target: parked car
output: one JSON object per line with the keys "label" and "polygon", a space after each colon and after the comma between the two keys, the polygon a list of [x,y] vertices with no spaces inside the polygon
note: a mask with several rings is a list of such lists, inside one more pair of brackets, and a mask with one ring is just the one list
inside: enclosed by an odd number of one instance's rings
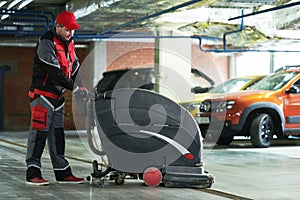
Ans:
{"label": "parked car", "polygon": [[279,68],[276,70],[275,69],[275,74],[277,72],[284,71],[288,69],[293,69],[291,68],[295,69],[300,68],[300,65],[285,65],[287,66],[283,66]]}
{"label": "parked car", "polygon": [[197,118],[200,124],[200,128],[204,136],[211,135],[209,136],[218,137],[217,144],[224,145],[230,144],[233,140],[234,136],[249,136],[254,147],[268,147],[272,144],[273,137],[282,138],[292,135],[299,135],[300,131],[300,68],[291,69],[283,70],[265,77],[257,83],[252,86],[247,90],[214,96],[203,101],[200,106],[200,111]]}
{"label": "parked car", "polygon": [[[156,91],[155,80],[154,68],[134,68],[130,69],[126,69],[110,71],[103,72],[103,78],[101,79],[96,87],[96,92],[99,94],[103,93],[109,90],[117,89],[122,88],[139,88]],[[190,82],[191,87],[189,92],[193,93],[197,93],[206,92],[214,86],[214,81],[202,72],[197,69],[193,68],[191,70],[191,84]],[[181,103],[180,101],[176,103]]]}
{"label": "parked car", "polygon": [[242,90],[246,90],[251,86],[260,80],[265,76],[263,75],[259,75],[255,76],[245,76],[232,78],[219,85],[208,90],[207,92],[203,93],[199,93],[195,94],[195,97],[196,101],[192,102],[184,102],[180,104],[186,108],[186,109],[190,111],[195,118],[198,119],[196,116],[199,111],[200,103],[205,99],[217,94],[221,93],[225,93],[236,92]]}
{"label": "parked car", "polygon": [[258,75],[256,76],[247,76],[237,77],[229,79],[223,83],[213,88],[208,91],[210,93],[225,93],[236,92],[242,90],[246,90],[260,80],[266,76],[262,75]]}

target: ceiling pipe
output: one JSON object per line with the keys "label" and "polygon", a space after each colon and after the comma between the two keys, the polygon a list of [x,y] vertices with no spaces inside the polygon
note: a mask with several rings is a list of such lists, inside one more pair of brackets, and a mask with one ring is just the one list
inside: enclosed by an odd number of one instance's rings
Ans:
{"label": "ceiling pipe", "polygon": [[228,19],[229,21],[241,18],[252,16],[259,14],[265,13],[268,12],[282,9],[295,6],[298,5],[300,5],[300,1],[292,3],[279,6],[268,9],[263,10],[256,12],[255,12],[248,14],[235,17],[230,18]]}
{"label": "ceiling pipe", "polygon": [[[238,52],[300,52],[300,50],[275,50],[253,49],[227,49],[226,38],[227,35],[242,31],[244,29],[243,18],[242,19],[241,29],[229,32],[223,34],[223,49],[204,49],[202,42],[204,39],[213,40],[222,40],[221,38],[214,37],[208,36],[157,36],[153,35],[147,36],[139,33],[141,32],[135,33],[138,35],[133,35],[130,31],[128,36],[118,36],[119,32],[113,32],[113,31],[148,19],[167,13],[192,4],[202,1],[203,0],[193,0],[165,10],[130,22],[115,27],[109,30],[103,32],[99,34],[76,34],[74,38],[83,39],[113,39],[132,38],[130,39],[139,38],[190,38],[199,40],[199,47],[201,51],[208,52],[222,53],[227,52],[231,53]],[[0,30],[0,35],[1,32],[6,34],[9,33],[15,33],[27,35],[39,35],[43,33],[40,31],[7,31],[9,30],[3,31]],[[54,14],[49,12],[43,12],[24,10],[14,10],[17,12],[21,12],[41,14],[50,14],[52,19],[51,21],[51,25],[54,25]],[[241,16],[237,18],[243,17],[243,12]],[[300,4],[300,1],[295,3]],[[0,9],[0,11],[2,10],[4,9]]]}
{"label": "ceiling pipe", "polygon": [[161,15],[167,13],[171,12],[184,7],[197,3],[202,1],[204,0],[194,0],[187,2],[170,8],[160,12],[149,15],[145,17],[140,18],[114,27],[108,30],[104,31],[101,33],[99,34],[104,34],[108,33],[112,31],[118,30],[127,26],[134,24],[150,19]]}
{"label": "ceiling pipe", "polygon": [[[175,36],[156,36],[152,35],[148,36],[142,35],[133,35],[125,36],[121,34],[120,36],[112,34],[113,31],[117,30],[130,25],[155,17],[178,9],[201,1],[198,0],[196,1],[190,1],[171,8],[151,15],[135,20],[131,21],[102,32],[102,33],[95,35],[83,35],[85,34],[80,35],[80,34],[75,36],[75,37],[83,39],[83,38],[104,39],[112,39],[135,38],[185,38],[185,36],[173,37]],[[266,49],[268,50],[260,49],[227,49],[227,42],[226,38],[228,35],[236,33],[241,32],[244,30],[244,20],[243,18],[244,14],[244,10],[242,10],[242,15],[235,19],[242,18],[241,22],[241,26],[240,29],[224,33],[223,36],[223,49],[204,49],[203,46],[202,41],[203,39],[216,40],[221,40],[220,38],[207,36],[188,36],[186,37],[199,39],[199,47],[201,51],[206,52],[224,53],[245,52],[300,52],[300,50],[278,50]],[[293,4],[288,6],[290,7],[295,5]],[[283,7],[289,7],[286,5],[284,6],[280,6]],[[299,3],[296,4],[300,4],[300,1]]]}
{"label": "ceiling pipe", "polygon": [[227,49],[227,45],[226,38],[227,35],[243,31],[244,29],[244,17],[252,16],[254,15],[263,13],[273,11],[290,7],[298,5],[300,5],[300,2],[296,2],[294,3],[288,4],[264,10],[257,12],[252,13],[250,14],[244,15],[244,11],[242,9],[242,15],[237,17],[230,18],[229,20],[240,19],[241,17],[241,26],[239,30],[235,30],[230,32],[227,32],[223,34],[223,49],[204,49],[203,46],[202,41],[204,38],[200,36],[194,36],[199,39],[199,47],[201,51],[206,52],[225,53],[244,52],[300,52],[300,50],[289,50],[261,49]]}
{"label": "ceiling pipe", "polygon": [[[231,31],[229,32],[225,32],[223,35],[223,47],[226,51],[227,45],[226,39],[227,35],[228,35],[236,33],[241,32],[244,30],[244,18],[241,19],[241,24],[240,29]],[[242,16],[244,15],[244,11],[242,8]]]}
{"label": "ceiling pipe", "polygon": [[199,49],[204,52],[222,53],[232,53],[249,52],[300,52],[300,48],[299,50],[285,50],[267,49],[234,49],[228,49],[224,47],[224,42],[223,45],[223,49],[207,49],[203,48],[203,39],[207,39],[205,37],[199,36],[193,36],[193,38],[197,38],[199,41]]}
{"label": "ceiling pipe", "polygon": [[230,49],[224,48],[224,42],[223,45],[223,49],[205,49],[203,46],[203,42],[204,40],[217,41],[222,41],[222,38],[211,36],[196,36],[198,35],[190,36],[161,36],[149,35],[147,36],[143,35],[139,32],[137,32],[136,35],[122,35],[122,33],[115,35],[117,36],[105,35],[98,35],[86,34],[88,35],[82,34],[78,34],[73,37],[76,39],[85,39],[92,40],[96,41],[99,40],[130,39],[174,39],[178,38],[178,39],[182,38],[186,38],[195,39],[199,40],[199,49],[204,52],[219,53],[230,53],[251,52],[300,52],[300,50],[285,50],[265,49]]}

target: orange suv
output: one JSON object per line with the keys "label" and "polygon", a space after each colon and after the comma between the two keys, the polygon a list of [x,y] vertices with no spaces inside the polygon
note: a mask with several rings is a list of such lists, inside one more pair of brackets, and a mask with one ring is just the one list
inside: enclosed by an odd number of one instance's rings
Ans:
{"label": "orange suv", "polygon": [[233,140],[234,136],[250,136],[251,142],[254,147],[270,147],[274,135],[278,138],[284,138],[290,135],[300,135],[300,68],[291,68],[277,72],[266,77],[245,91],[241,91],[228,94],[217,95],[205,100],[201,103],[199,112],[197,118],[202,134],[206,137],[215,138],[218,145],[229,145]]}

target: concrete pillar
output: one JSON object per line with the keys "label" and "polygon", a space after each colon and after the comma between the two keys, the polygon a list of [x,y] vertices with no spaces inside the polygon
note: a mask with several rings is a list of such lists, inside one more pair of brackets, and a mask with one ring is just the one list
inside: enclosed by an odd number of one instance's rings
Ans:
{"label": "concrete pillar", "polygon": [[[155,71],[158,75],[157,79],[159,83],[159,87],[158,91],[162,94],[177,102],[180,102],[192,100],[194,96],[191,92],[191,86],[190,82],[191,78],[191,38],[160,38],[156,40],[155,63],[156,61]],[[159,35],[170,36],[176,36],[176,33],[168,31],[160,31]]]}
{"label": "concrete pillar", "polygon": [[229,58],[229,78],[237,77],[236,76],[236,54],[234,53],[230,55]]}
{"label": "concrete pillar", "polygon": [[95,42],[94,45],[95,47],[93,52],[94,54],[94,65],[93,69],[94,69],[93,73],[94,73],[93,83],[94,87],[102,77],[102,74],[105,70],[106,72],[106,64],[107,66],[106,59],[106,42],[104,41],[100,41],[102,42]]}
{"label": "concrete pillar", "polygon": [[269,72],[272,73],[274,72],[274,52],[270,52],[270,68]]}

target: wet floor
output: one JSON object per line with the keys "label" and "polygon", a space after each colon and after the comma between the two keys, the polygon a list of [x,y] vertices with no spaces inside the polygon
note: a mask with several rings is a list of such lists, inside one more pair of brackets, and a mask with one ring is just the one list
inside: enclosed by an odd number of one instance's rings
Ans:
{"label": "wet floor", "polygon": [[[72,184],[59,184],[55,182],[49,155],[46,147],[42,160],[42,169],[43,177],[50,181],[50,185],[46,186],[33,186],[25,184],[25,160],[27,132],[0,132],[0,158],[1,178],[0,187],[1,199],[103,199],[132,199],[145,200],[166,199],[170,200],[175,199],[185,200],[198,199],[260,199],[264,200],[299,199],[300,193],[300,138],[290,138],[285,140],[275,141],[271,148],[253,148],[248,140],[241,139],[233,142],[230,146],[219,147],[211,143],[204,143],[204,157],[205,169],[215,176],[215,182],[210,189],[177,188],[157,187],[148,187],[140,180],[130,179],[126,179],[124,184],[120,186],[114,184],[114,182],[108,182],[102,187],[97,187],[87,182],[83,184],[74,185]],[[84,133],[73,132],[67,132],[66,143],[66,154],[71,165],[75,175],[84,177],[89,176],[92,171],[92,162],[95,158],[89,151],[84,141]]]}

